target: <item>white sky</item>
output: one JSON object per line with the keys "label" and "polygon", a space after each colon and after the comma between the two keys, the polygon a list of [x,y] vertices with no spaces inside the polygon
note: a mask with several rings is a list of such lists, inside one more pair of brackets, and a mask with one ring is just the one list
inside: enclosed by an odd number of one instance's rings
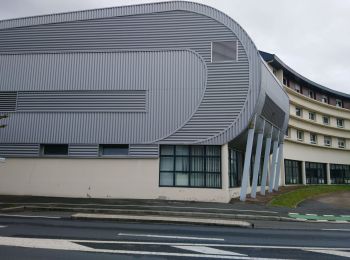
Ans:
{"label": "white sky", "polygon": [[[247,32],[260,50],[274,53],[293,69],[304,76],[324,86],[350,94],[350,0],[192,0],[216,8],[227,14],[240,24]],[[106,7],[144,3],[161,2],[157,0],[0,0],[0,20],[28,16]]]}

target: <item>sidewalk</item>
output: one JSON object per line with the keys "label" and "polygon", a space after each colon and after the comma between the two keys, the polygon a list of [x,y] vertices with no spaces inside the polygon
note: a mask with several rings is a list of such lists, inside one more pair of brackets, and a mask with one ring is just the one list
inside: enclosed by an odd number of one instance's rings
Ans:
{"label": "sidewalk", "polygon": [[[242,202],[237,199],[233,199],[230,203],[191,202],[181,201],[153,200],[129,199],[104,199],[82,198],[45,197],[23,196],[0,196],[0,214],[10,214],[18,212],[48,212],[68,216],[73,219],[117,220],[123,221],[127,220],[132,221],[184,223],[199,224],[250,227],[249,221],[256,220],[281,221],[287,221],[318,220],[318,218],[302,217],[314,215],[314,211],[310,212],[308,208],[292,209],[280,207],[273,207],[266,204],[273,195],[269,194],[265,197],[260,196],[254,200],[248,198],[246,202]],[[316,211],[318,214],[331,214],[326,208]],[[293,188],[281,189],[280,193],[287,192]],[[329,218],[330,221],[334,220],[343,221],[346,219]],[[322,216],[321,220],[325,220]]]}
{"label": "sidewalk", "polygon": [[288,210],[279,208],[278,211],[273,208],[268,208],[264,205],[240,202],[226,203],[191,202],[177,201],[125,199],[107,199],[75,198],[45,197],[19,196],[0,196],[0,213],[4,214],[8,214],[16,212],[33,211],[70,212],[73,219],[119,220],[147,221],[200,224],[248,227],[252,226],[246,221],[253,220],[293,221],[293,219],[288,217]]}

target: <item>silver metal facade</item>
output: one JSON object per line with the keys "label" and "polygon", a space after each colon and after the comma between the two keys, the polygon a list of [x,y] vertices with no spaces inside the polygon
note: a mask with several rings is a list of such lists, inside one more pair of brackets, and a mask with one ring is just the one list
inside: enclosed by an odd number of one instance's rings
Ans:
{"label": "silver metal facade", "polygon": [[[252,41],[240,26],[228,16],[210,7],[188,2],[168,2],[164,3],[120,7],[0,21],[0,103],[5,95],[12,97],[16,94],[16,109],[7,120],[8,127],[0,131],[0,143],[5,144],[19,144],[19,148],[27,144],[54,143],[69,143],[69,156],[97,156],[98,143],[130,144],[130,154],[149,157],[158,155],[158,145],[163,143],[180,144],[226,144],[246,130],[251,118],[260,114],[267,93],[282,110],[288,111],[288,98],[270,72],[265,71],[265,65]],[[237,41],[237,61],[211,63],[211,44],[217,41]],[[272,95],[280,96],[276,101]],[[0,104],[0,109],[7,105]]]}

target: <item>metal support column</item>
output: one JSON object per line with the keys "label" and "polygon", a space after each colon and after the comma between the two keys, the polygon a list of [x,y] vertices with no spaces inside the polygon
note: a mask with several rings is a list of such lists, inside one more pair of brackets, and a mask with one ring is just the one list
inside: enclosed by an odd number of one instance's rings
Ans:
{"label": "metal support column", "polygon": [[326,166],[327,182],[327,184],[330,185],[331,184],[331,180],[330,167],[330,163],[327,163]]}
{"label": "metal support column", "polygon": [[279,188],[279,184],[281,172],[281,162],[283,159],[283,141],[279,146],[279,150],[277,162],[276,171],[274,187],[275,192],[276,190],[277,192]]}
{"label": "metal support column", "polygon": [[247,192],[249,177],[250,168],[251,156],[252,149],[254,136],[255,126],[255,120],[254,118],[254,122],[249,126],[247,142],[246,147],[244,163],[243,172],[243,176],[241,185],[240,198],[241,201],[245,201]]}
{"label": "metal support column", "polygon": [[306,172],[305,161],[302,161],[302,170],[301,168],[302,172],[302,184],[305,185],[306,185]]}
{"label": "metal support column", "polygon": [[272,137],[273,127],[271,127],[270,135],[266,138],[265,143],[264,161],[263,166],[263,170],[261,182],[261,188],[260,193],[261,195],[265,195],[266,183],[267,182],[268,168],[270,154],[271,144]]}
{"label": "metal support column", "polygon": [[[273,192],[274,181],[275,177],[276,168],[276,164],[278,149],[278,140],[275,140],[273,144],[273,152],[272,159],[270,167],[270,171],[269,186],[269,191],[270,193]],[[279,137],[279,134],[278,135]]]}
{"label": "metal support column", "polygon": [[263,130],[259,131],[258,135],[256,148],[254,165],[253,174],[252,187],[251,196],[252,198],[256,198],[256,194],[258,181],[258,177],[260,168],[260,164],[262,147],[264,131],[265,124],[265,120],[264,119],[262,129]]}

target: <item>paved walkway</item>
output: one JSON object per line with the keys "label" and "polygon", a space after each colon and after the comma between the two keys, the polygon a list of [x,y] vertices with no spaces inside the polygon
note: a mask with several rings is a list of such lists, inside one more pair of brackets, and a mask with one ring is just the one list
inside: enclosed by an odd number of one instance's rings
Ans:
{"label": "paved walkway", "polygon": [[350,191],[344,191],[342,192],[338,192],[327,194],[322,195],[317,197],[306,200],[299,204],[298,208],[297,208],[289,213],[288,216],[299,220],[306,220],[322,222],[331,221],[337,222],[344,223],[350,222]]}
{"label": "paved walkway", "polygon": [[259,197],[255,200],[248,199],[245,203],[238,200],[233,200],[229,203],[190,202],[180,201],[120,199],[92,199],[48,197],[16,196],[0,196],[0,214],[13,214],[16,212],[30,212],[35,211],[60,212],[65,216],[69,215],[71,217],[77,214],[85,214],[98,219],[107,214],[117,216],[124,216],[119,218],[124,220],[126,215],[133,219],[137,220],[168,217],[170,222],[180,218],[189,219],[207,219],[208,224],[215,222],[223,222],[218,220],[230,221],[237,220],[247,221],[251,220],[294,221],[302,220],[319,221],[350,222],[350,192],[340,192],[325,195],[305,201],[297,209],[267,206],[265,197]]}

